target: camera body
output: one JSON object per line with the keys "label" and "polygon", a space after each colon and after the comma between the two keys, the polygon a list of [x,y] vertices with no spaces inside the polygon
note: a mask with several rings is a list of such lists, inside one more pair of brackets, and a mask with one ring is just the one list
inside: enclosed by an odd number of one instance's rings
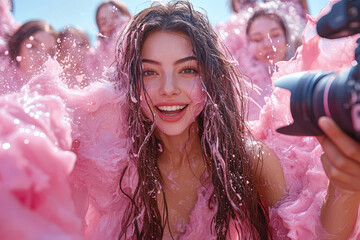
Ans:
{"label": "camera body", "polygon": [[[360,142],[360,45],[360,38],[357,40],[358,46],[355,51],[355,59],[357,64],[345,71],[338,74],[333,72],[319,71],[310,71],[291,74],[280,78],[275,82],[275,86],[287,89],[291,92],[290,106],[291,112],[294,122],[290,125],[277,129],[278,132],[289,135],[306,136],[314,136],[324,134],[317,124],[318,119],[322,116],[327,116],[332,118],[339,126],[345,132]],[[353,35],[360,32],[360,0],[343,0],[333,5],[329,13],[321,18],[317,23],[317,31],[320,36],[331,39]]]}

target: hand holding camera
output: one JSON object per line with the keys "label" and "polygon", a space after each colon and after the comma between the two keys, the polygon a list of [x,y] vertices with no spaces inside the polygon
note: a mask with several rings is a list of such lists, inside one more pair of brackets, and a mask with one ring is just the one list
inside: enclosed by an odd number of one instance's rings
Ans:
{"label": "hand holding camera", "polygon": [[350,137],[337,126],[333,119],[326,117],[320,117],[318,124],[319,126],[325,134],[317,137],[318,140],[324,151],[321,158],[324,170],[329,178],[331,182],[333,182],[340,191],[344,193],[349,193],[360,192],[360,143]]}

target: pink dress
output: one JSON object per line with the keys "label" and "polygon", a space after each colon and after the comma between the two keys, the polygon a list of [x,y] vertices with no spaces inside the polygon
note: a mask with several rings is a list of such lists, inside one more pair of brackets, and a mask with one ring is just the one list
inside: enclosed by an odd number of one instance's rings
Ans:
{"label": "pink dress", "polygon": [[[127,154],[131,141],[126,135],[126,115],[125,86],[119,90],[115,88],[110,81],[101,81],[93,83],[82,91],[67,88],[58,76],[62,69],[56,62],[48,61],[45,66],[48,70],[30,81],[20,92],[5,96],[0,98],[0,239],[117,239],[120,230],[121,218],[129,202],[119,191],[119,179],[123,169],[128,166],[122,186],[125,192],[131,193],[137,183],[136,166],[130,161]],[[328,180],[323,171],[319,158],[322,150],[313,137],[294,137],[277,134],[274,130],[280,125],[286,124],[292,120],[288,110],[289,102],[288,95],[281,93],[281,89],[276,89],[274,93],[269,97],[258,121],[252,122],[254,136],[274,149],[280,160],[289,190],[289,196],[270,209],[270,221],[275,239],[294,239],[298,240],[319,239],[326,234],[321,227],[319,213],[325,195]],[[332,42],[321,39],[314,33],[314,22],[311,18],[304,34],[304,46],[300,48],[296,59],[280,64],[276,77],[292,72],[320,68],[344,69],[349,66],[354,48],[354,37]],[[215,211],[209,209],[207,203],[213,188],[210,183],[198,189],[198,200],[190,216],[190,221],[180,239],[217,239],[211,234],[210,223]],[[360,239],[360,223],[357,223],[351,239]],[[337,51],[325,52],[328,46],[344,47],[349,51]],[[247,236],[233,236],[233,239],[241,239]]]}

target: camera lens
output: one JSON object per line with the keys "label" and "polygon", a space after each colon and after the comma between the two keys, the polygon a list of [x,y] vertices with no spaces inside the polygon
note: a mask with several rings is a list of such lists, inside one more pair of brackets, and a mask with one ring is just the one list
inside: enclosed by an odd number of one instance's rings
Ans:
{"label": "camera lens", "polygon": [[291,125],[277,129],[278,132],[289,135],[308,136],[312,136],[324,134],[317,124],[318,119],[322,116],[327,116],[333,118],[340,128],[356,139],[360,141],[360,82],[353,77],[358,75],[355,66],[347,71],[340,73],[342,74],[331,73],[324,71],[313,71],[297,73],[285,76],[279,79],[275,82],[275,86],[287,89],[291,91],[290,107],[292,116],[294,121]]}

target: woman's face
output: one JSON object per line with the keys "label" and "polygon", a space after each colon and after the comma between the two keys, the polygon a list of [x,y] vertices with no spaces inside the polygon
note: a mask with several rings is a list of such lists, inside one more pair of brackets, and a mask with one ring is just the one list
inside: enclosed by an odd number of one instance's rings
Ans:
{"label": "woman's face", "polygon": [[143,92],[141,102],[142,108],[148,118],[152,119],[150,108],[155,115],[157,129],[163,133],[170,136],[175,136],[187,131],[196,118],[203,109],[206,99],[205,93],[202,89],[202,85],[200,81],[200,70],[198,69],[196,56],[194,55],[189,37],[183,33],[175,32],[158,31],[152,33],[146,38],[141,51],[141,55],[143,63],[143,72],[144,86],[150,98],[149,102],[150,110],[146,103]]}
{"label": "woman's face", "polygon": [[89,46],[89,41],[80,36],[71,34],[63,38],[59,45],[58,58],[59,62],[66,65],[69,64],[79,67],[83,65],[86,58],[89,53],[90,45]]}
{"label": "woman's face", "polygon": [[255,58],[265,63],[270,64],[285,60],[286,52],[286,40],[285,33],[283,29],[278,22],[266,16],[262,16],[255,19],[249,29],[248,37],[250,50],[254,53]]}
{"label": "woman's face", "polygon": [[22,72],[30,74],[34,74],[40,71],[42,66],[49,57],[54,57],[55,53],[56,53],[57,45],[55,37],[49,33],[44,31],[38,31],[30,37],[26,39],[21,43],[19,52],[19,56],[17,59],[19,62],[19,66]]}
{"label": "woman's face", "polygon": [[113,37],[120,28],[121,27],[129,21],[129,19],[126,15],[125,17],[120,10],[111,4],[106,4],[100,8],[98,13],[97,20],[98,25],[100,33],[108,37]]}

